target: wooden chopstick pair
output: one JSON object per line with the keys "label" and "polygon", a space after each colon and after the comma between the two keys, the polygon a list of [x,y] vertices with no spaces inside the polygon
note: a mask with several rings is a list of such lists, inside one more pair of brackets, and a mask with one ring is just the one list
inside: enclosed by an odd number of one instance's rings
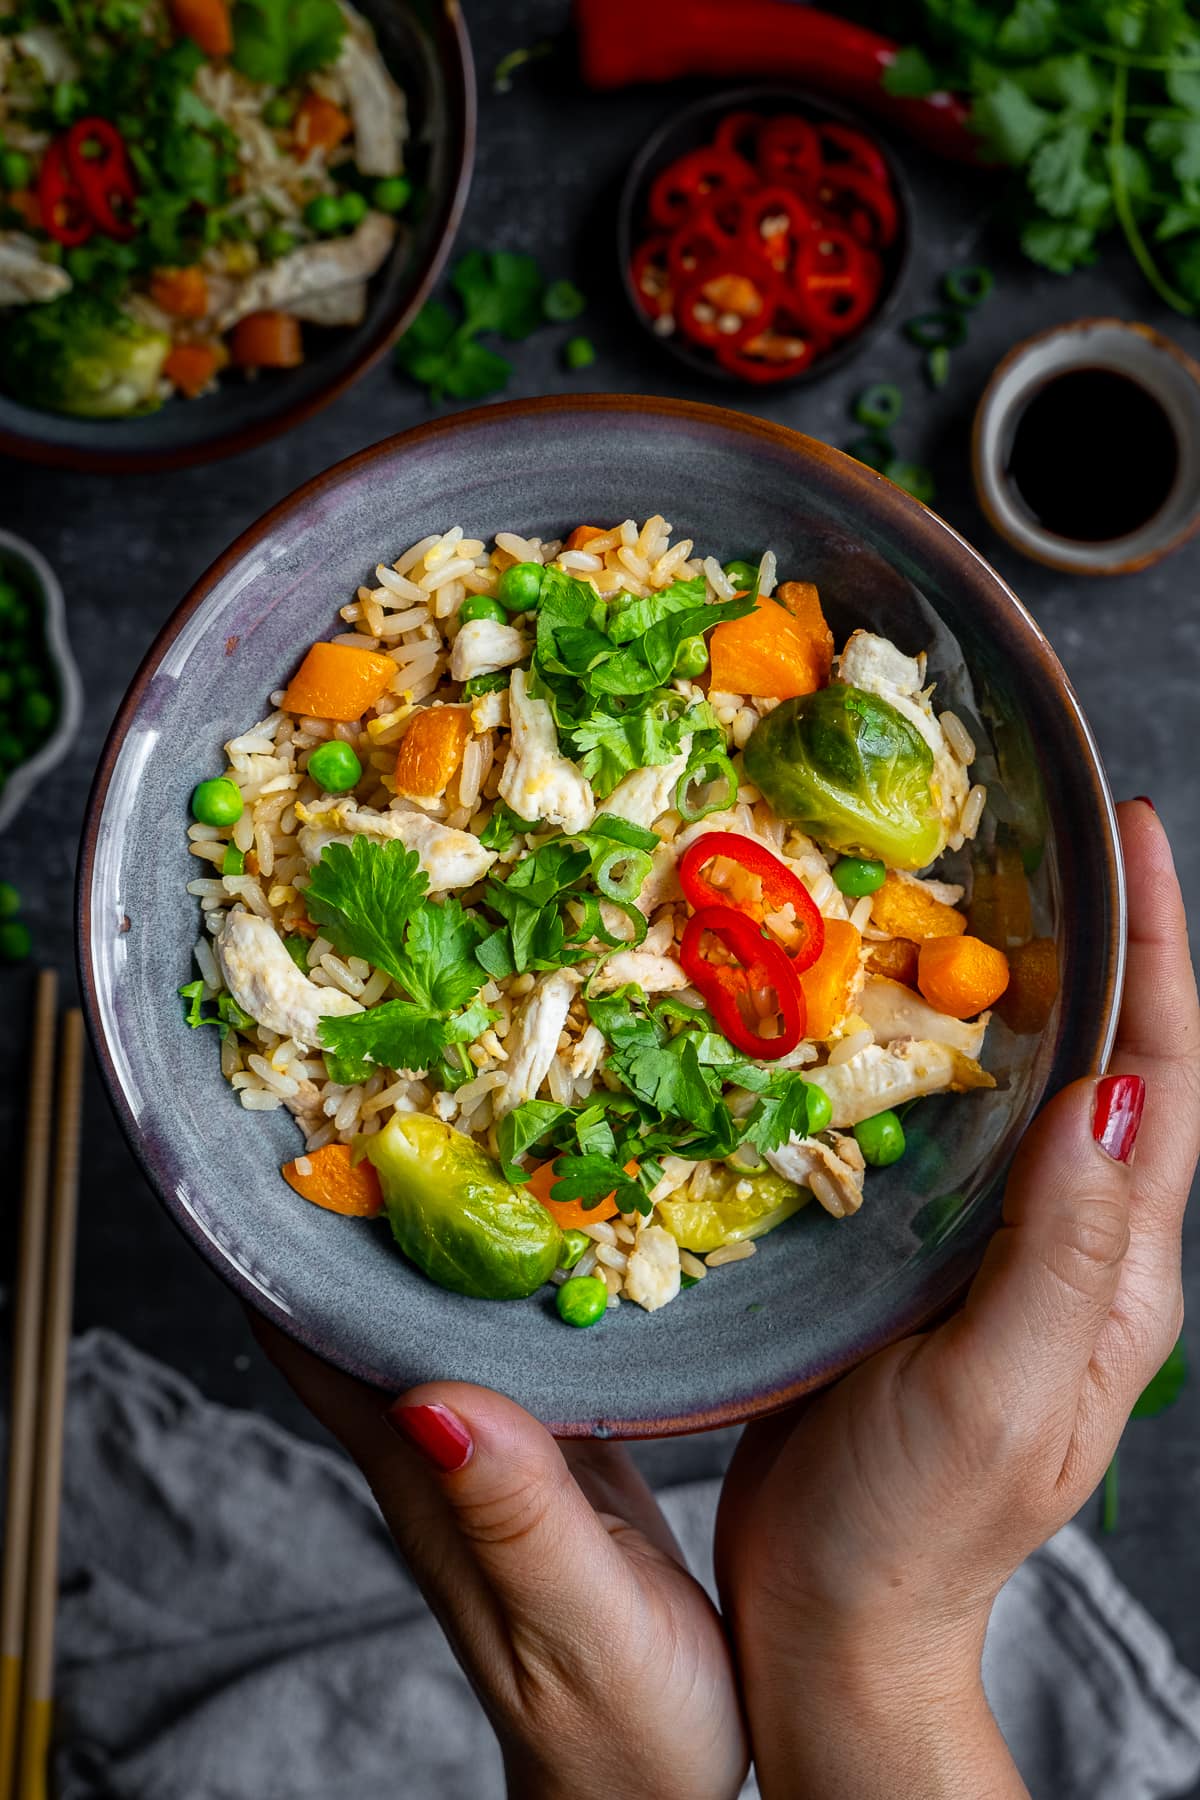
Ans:
{"label": "wooden chopstick pair", "polygon": [[64,1415],[73,1290],[84,1039],[82,1013],[71,1009],[64,1017],[55,1088],[56,975],[41,971],[36,992],[12,1357],[12,1397],[3,1575],[0,1587],[0,1800],[42,1800],[48,1791],[47,1759],[51,1735],[54,1625],[56,1609]]}

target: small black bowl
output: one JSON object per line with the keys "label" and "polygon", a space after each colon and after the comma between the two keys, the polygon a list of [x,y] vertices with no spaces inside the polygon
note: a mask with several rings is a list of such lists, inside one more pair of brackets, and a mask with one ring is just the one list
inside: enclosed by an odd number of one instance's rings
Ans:
{"label": "small black bowl", "polygon": [[[618,251],[622,279],[631,308],[648,337],[692,372],[732,387],[763,392],[816,380],[853,359],[893,313],[910,257],[911,196],[899,164],[873,123],[805,89],[779,85],[753,84],[709,95],[670,117],[649,136],[634,157],[622,186],[618,211]],[[871,140],[885,161],[896,198],[899,218],[896,240],[882,254],[884,274],[879,303],[867,323],[801,372],[769,382],[752,382],[724,368],[715,358],[676,333],[660,335],[639,301],[631,278],[631,263],[636,248],[643,240],[649,188],[660,171],[682,154],[710,143],[719,121],[733,111],[751,111],[768,117],[794,112],[817,123],[837,123],[855,128]]]}

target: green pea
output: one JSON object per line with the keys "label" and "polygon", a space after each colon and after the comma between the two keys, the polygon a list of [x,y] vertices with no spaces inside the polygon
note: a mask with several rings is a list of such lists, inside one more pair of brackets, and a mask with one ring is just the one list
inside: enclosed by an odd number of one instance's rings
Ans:
{"label": "green pea", "polygon": [[5,920],[14,917],[20,912],[21,899],[18,889],[9,881],[0,881],[0,920]]}
{"label": "green pea", "polygon": [[260,242],[260,252],[267,260],[274,261],[286,256],[295,248],[296,239],[293,233],[281,227],[272,227],[265,232]]}
{"label": "green pea", "polygon": [[347,190],[340,195],[338,202],[342,227],[352,228],[361,223],[369,209],[367,199],[362,193],[355,190]]}
{"label": "green pea", "polygon": [[4,152],[0,160],[0,181],[8,190],[19,190],[28,188],[32,177],[32,168],[29,158],[20,152],[10,150]]}
{"label": "green pea", "polygon": [[330,194],[320,194],[311,199],[304,208],[304,220],[313,231],[323,235],[331,235],[340,230],[342,223],[341,205],[338,196]]}
{"label": "green pea", "polygon": [[308,974],[308,956],[309,942],[302,934],[296,933],[290,935],[283,940],[285,948],[293,961],[303,974]]}
{"label": "green pea", "polygon": [[883,885],[886,878],[886,868],[882,862],[863,858],[845,857],[838,861],[833,870],[833,878],[835,885],[845,896],[858,898],[872,894]]}
{"label": "green pea", "polygon": [[875,1167],[885,1167],[898,1161],[904,1154],[906,1146],[905,1134],[900,1120],[893,1111],[885,1111],[854,1126],[854,1135],[867,1163]]}
{"label": "green pea", "polygon": [[224,777],[203,781],[194,789],[191,799],[191,809],[194,817],[199,823],[220,827],[235,824],[242,815],[244,807],[240,791],[232,780]]}
{"label": "green pea", "polygon": [[577,1328],[582,1328],[595,1324],[603,1317],[607,1309],[607,1289],[604,1281],[595,1276],[573,1277],[558,1287],[556,1303],[558,1312],[563,1321]]}
{"label": "green pea", "polygon": [[404,176],[393,176],[377,181],[372,190],[371,203],[376,209],[386,213],[399,213],[407,206],[412,194],[411,184]]}
{"label": "green pea", "polygon": [[579,370],[592,366],[596,360],[596,350],[591,340],[585,336],[575,336],[568,340],[564,347],[563,356],[566,367],[570,370]]}
{"label": "green pea", "polygon": [[465,623],[475,620],[488,620],[501,623],[505,622],[508,616],[505,607],[497,600],[482,594],[475,594],[467,597],[460,607],[459,616],[460,622]]}
{"label": "green pea", "polygon": [[574,1268],[592,1241],[583,1231],[574,1228],[565,1230],[557,1266],[567,1271]]}
{"label": "green pea", "polygon": [[524,562],[514,565],[503,572],[499,580],[497,594],[501,603],[509,612],[516,613],[533,610],[537,606],[544,577],[544,568],[540,563]]}
{"label": "green pea", "polygon": [[735,559],[723,565],[723,571],[737,590],[757,591],[759,577],[759,567],[742,559]]}
{"label": "green pea", "polygon": [[284,94],[274,96],[264,107],[262,116],[265,123],[270,127],[279,129],[286,128],[292,121],[295,111],[295,102]]}
{"label": "green pea", "polygon": [[709,664],[709,655],[703,636],[697,635],[684,640],[679,647],[673,667],[673,675],[690,679],[702,674]]}
{"label": "green pea", "polygon": [[808,1083],[806,1097],[808,1134],[812,1136],[828,1129],[831,1123],[833,1114],[832,1102],[823,1089],[813,1083]]}
{"label": "green pea", "polygon": [[0,962],[15,963],[27,959],[32,947],[32,938],[29,926],[18,920],[11,920],[0,925]]}
{"label": "green pea", "polygon": [[352,747],[339,739],[333,739],[319,746],[309,758],[308,773],[327,793],[340,793],[352,789],[362,777],[362,764]]}
{"label": "green pea", "polygon": [[20,722],[25,731],[32,736],[39,737],[44,736],[53,725],[56,714],[56,708],[53,700],[46,693],[39,691],[25,693],[20,708]]}

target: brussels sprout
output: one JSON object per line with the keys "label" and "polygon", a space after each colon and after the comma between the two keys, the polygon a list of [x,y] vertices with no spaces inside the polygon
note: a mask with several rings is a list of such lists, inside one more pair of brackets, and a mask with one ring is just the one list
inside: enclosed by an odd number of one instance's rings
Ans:
{"label": "brussels sprout", "polygon": [[53,302],[21,308],[0,333],[0,386],[27,405],[81,417],[115,418],[153,411],[161,403],[158,386],[171,341],[164,333],[150,329],[78,287]]}
{"label": "brussels sprout", "polygon": [[473,1297],[500,1300],[527,1297],[548,1280],[558,1261],[563,1234],[549,1212],[529,1192],[506,1181],[497,1163],[473,1141],[432,1116],[396,1114],[382,1132],[367,1140],[367,1154],[379,1173],[389,1222],[400,1249],[441,1287]]}
{"label": "brussels sprout", "polygon": [[744,750],[745,771],[780,816],[829,847],[847,854],[881,860],[895,868],[915,870],[932,863],[945,847],[945,830],[931,792],[932,753],[918,731],[887,701],[853,686],[838,683],[784,703],[760,720]]}
{"label": "brussels sprout", "polygon": [[[742,1177],[734,1170],[726,1168],[714,1174],[704,1200],[662,1200],[657,1207],[664,1226],[682,1248],[704,1254],[730,1243],[762,1236],[800,1209],[810,1198],[808,1191],[772,1172]],[[739,1198],[737,1190],[744,1185],[750,1190]]]}

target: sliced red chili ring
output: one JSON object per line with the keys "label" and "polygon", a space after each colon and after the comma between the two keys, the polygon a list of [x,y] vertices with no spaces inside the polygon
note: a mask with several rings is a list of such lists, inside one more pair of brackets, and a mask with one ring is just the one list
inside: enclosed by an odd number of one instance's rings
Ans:
{"label": "sliced red chili ring", "polygon": [[859,169],[846,166],[827,169],[814,187],[814,198],[822,207],[842,221],[861,243],[874,247],[886,247],[894,241],[898,227],[898,209],[890,188]]}
{"label": "sliced red chili ring", "polygon": [[58,141],[49,146],[44,155],[38,179],[38,197],[43,225],[49,235],[66,248],[79,247],[94,234],[95,223],[67,160],[64,144]]}
{"label": "sliced red chili ring", "polygon": [[735,344],[722,344],[716,351],[717,360],[723,368],[740,379],[758,385],[767,385],[788,380],[804,372],[829,346],[830,340],[805,329],[804,334],[780,333],[772,329]]}
{"label": "sliced red chili ring", "polygon": [[741,267],[723,263],[703,272],[680,294],[676,314],[678,326],[693,341],[709,348],[734,343],[764,327],[772,313],[776,297],[766,269],[748,274]]}
{"label": "sliced red chili ring", "polygon": [[706,208],[691,217],[667,239],[667,267],[676,285],[684,286],[728,256],[736,239],[722,227],[712,209]]}
{"label": "sliced red chili ring", "polygon": [[837,169],[848,165],[862,171],[879,183],[890,186],[891,177],[887,162],[877,145],[863,133],[852,127],[832,122],[821,124],[818,128],[826,163]]}
{"label": "sliced red chili ring", "polygon": [[755,170],[735,153],[710,146],[687,153],[674,161],[655,178],[649,193],[648,210],[652,221],[661,228],[669,230],[681,225],[697,205],[722,190],[741,191],[756,185]]}
{"label": "sliced red chili ring", "polygon": [[[680,944],[680,960],[689,979],[704,998],[720,1031],[745,1056],[772,1060],[784,1055],[802,1041],[807,1023],[806,1002],[795,967],[777,943],[764,937],[747,916],[728,906],[714,905],[697,910],[689,919]],[[766,1038],[759,1028],[763,1021],[754,1002],[762,993],[771,997],[779,1011],[779,1035]],[[711,933],[734,961],[716,963],[705,951],[705,937]]]}
{"label": "sliced red chili ring", "polygon": [[768,187],[741,198],[741,242],[754,254],[763,257],[779,274],[787,270],[793,259],[798,242],[819,223],[809,207],[791,190],[780,187]]}
{"label": "sliced red chili ring", "polygon": [[[760,924],[791,907],[795,925],[796,941],[783,943],[798,973],[816,963],[824,947],[824,920],[802,880],[764,845],[751,837],[729,832],[705,832],[689,845],[678,863],[678,878],[685,897],[693,909],[732,905]],[[735,863],[758,883],[758,894],[735,894],[712,883],[704,872],[716,858]]]}
{"label": "sliced red chili ring", "polygon": [[798,250],[790,289],[799,317],[813,330],[834,338],[843,337],[858,329],[872,313],[879,293],[878,275],[855,240],[839,227],[827,226],[804,241]]}
{"label": "sliced red chili ring", "polygon": [[653,319],[669,313],[673,305],[673,293],[668,265],[668,238],[664,235],[657,235],[643,241],[634,252],[630,266],[630,280],[639,304]]}
{"label": "sliced red chili ring", "polygon": [[758,145],[758,166],[765,180],[770,183],[798,187],[803,194],[822,173],[823,161],[820,140],[813,124],[806,119],[793,115],[781,115],[767,121],[761,129]]}
{"label": "sliced red chili ring", "polygon": [[723,118],[717,126],[714,136],[715,147],[734,153],[752,164],[755,160],[759,135],[763,124],[761,115],[746,111],[734,111]]}
{"label": "sliced red chili ring", "polygon": [[63,142],[68,165],[87,208],[97,226],[109,235],[119,238],[130,238],[136,230],[131,215],[136,189],[123,138],[111,123],[99,117],[87,117],[76,122],[67,133]]}

